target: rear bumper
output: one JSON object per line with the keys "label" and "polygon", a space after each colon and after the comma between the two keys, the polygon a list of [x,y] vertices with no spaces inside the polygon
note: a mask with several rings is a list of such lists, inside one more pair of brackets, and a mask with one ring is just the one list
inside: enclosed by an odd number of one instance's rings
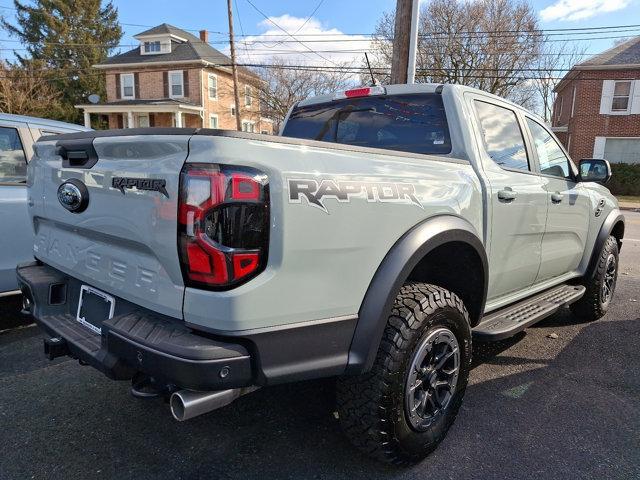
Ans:
{"label": "rear bumper", "polygon": [[18,266],[17,272],[20,289],[30,302],[32,315],[49,337],[63,339],[63,352],[101,371],[109,377],[118,380],[129,380],[138,372],[142,372],[164,382],[183,388],[198,390],[217,390],[250,386],[255,383],[250,353],[242,344],[218,340],[208,335],[195,332],[187,327],[183,322],[139,307],[123,299],[116,298],[116,307],[113,318],[102,323],[102,334],[95,333],[76,321],[76,312],[81,282],[41,263]]}

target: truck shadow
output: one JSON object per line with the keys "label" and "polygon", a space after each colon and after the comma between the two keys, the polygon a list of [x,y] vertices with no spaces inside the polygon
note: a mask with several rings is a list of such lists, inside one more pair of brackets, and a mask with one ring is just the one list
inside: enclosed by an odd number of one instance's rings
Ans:
{"label": "truck shadow", "polygon": [[[160,400],[146,401],[127,398],[127,386],[104,379],[100,374],[69,361],[58,364],[43,396],[41,384],[29,385],[20,394],[33,400],[14,405],[12,415],[5,417],[2,436],[8,443],[7,448],[23,449],[31,464],[21,466],[20,472],[29,471],[38,478],[54,471],[62,478],[83,478],[98,470],[104,478],[261,478],[430,478],[638,478],[640,461],[640,360],[638,356],[640,319],[590,323],[551,361],[500,355],[516,343],[530,341],[525,333],[511,340],[479,347],[463,407],[445,442],[425,462],[413,467],[400,469],[377,464],[354,450],[343,436],[333,412],[334,400],[333,380],[325,380],[264,388],[206,416],[180,424],[171,419],[167,406]],[[496,376],[487,380],[476,379],[478,368],[487,364],[496,365]],[[0,462],[0,471],[11,472],[18,466]],[[40,464],[50,466],[45,472],[37,469]],[[536,349],[529,349],[527,355],[536,357]]]}

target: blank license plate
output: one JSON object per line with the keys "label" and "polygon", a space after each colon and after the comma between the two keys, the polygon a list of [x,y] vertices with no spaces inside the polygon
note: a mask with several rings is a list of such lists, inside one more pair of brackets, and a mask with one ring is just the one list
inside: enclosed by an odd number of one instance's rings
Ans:
{"label": "blank license plate", "polygon": [[114,315],[115,303],[115,299],[110,295],[86,285],[82,285],[80,291],[76,320],[94,332],[101,334],[101,327],[104,321],[111,319]]}

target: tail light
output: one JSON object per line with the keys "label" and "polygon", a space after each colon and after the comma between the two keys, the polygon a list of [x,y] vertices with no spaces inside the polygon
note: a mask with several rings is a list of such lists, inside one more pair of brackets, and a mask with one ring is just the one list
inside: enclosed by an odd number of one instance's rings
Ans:
{"label": "tail light", "polygon": [[186,285],[202,288],[227,289],[253,278],[264,269],[267,260],[269,225],[269,192],[266,174],[252,168],[207,164],[186,164],[181,173],[178,215],[178,244],[183,275]]}
{"label": "tail light", "polygon": [[364,87],[348,90],[341,92],[337,92],[332,99],[337,100],[348,98],[354,98],[386,94],[386,89],[381,86],[373,86],[371,87]]}

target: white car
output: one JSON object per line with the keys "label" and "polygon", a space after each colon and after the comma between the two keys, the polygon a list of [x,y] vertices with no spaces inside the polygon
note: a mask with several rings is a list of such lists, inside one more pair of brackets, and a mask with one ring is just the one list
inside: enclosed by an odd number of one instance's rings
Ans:
{"label": "white car", "polygon": [[0,114],[0,216],[2,220],[0,227],[0,297],[20,293],[17,287],[15,269],[17,264],[32,259],[33,230],[31,226],[27,208],[27,198],[26,177],[27,163],[33,154],[33,143],[42,136],[91,130],[78,125],[32,117],[8,114]]}

